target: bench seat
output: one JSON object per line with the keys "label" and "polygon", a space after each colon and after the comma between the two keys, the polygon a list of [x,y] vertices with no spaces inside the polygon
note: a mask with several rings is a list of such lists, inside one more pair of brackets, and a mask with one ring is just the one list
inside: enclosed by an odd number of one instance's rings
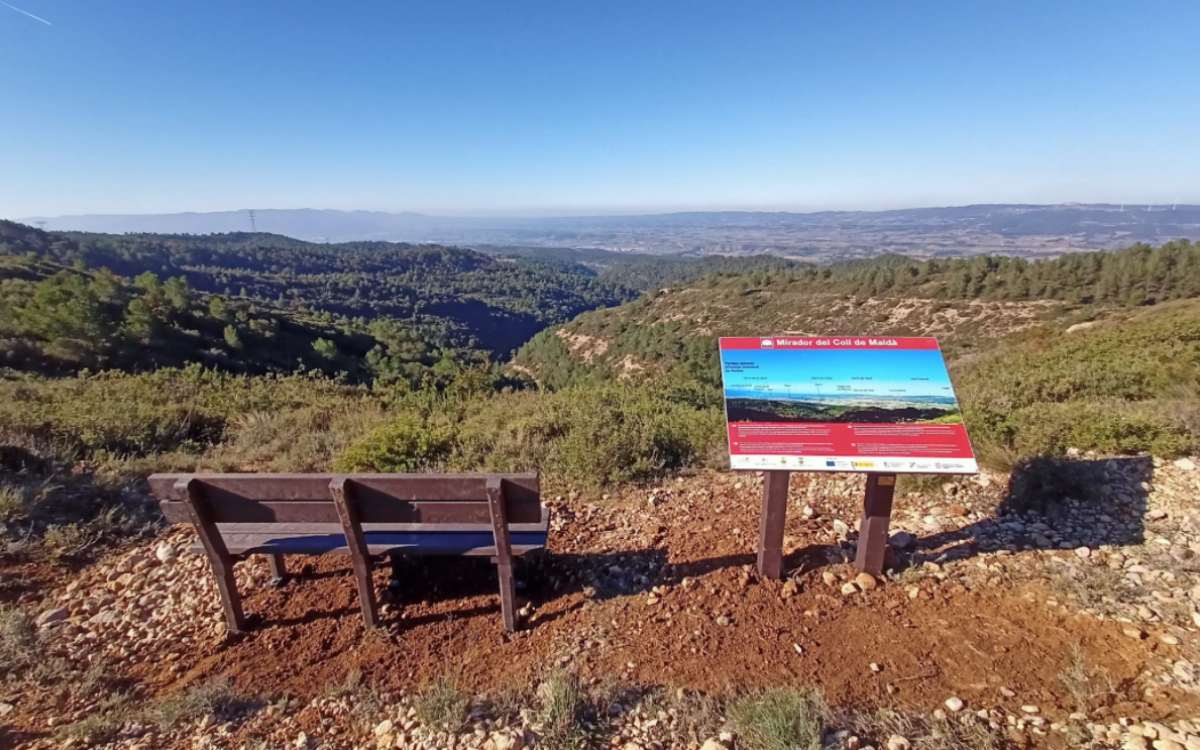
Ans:
{"label": "bench seat", "polygon": [[[256,524],[217,524],[229,553],[238,556],[253,554],[302,554],[349,553],[342,527],[337,524],[294,524],[282,530],[278,525],[263,524],[264,529],[247,529]],[[492,557],[497,554],[492,529],[483,527],[448,530],[405,530],[394,524],[362,524],[368,554],[376,556],[392,553],[416,553],[424,555],[485,556]],[[546,547],[548,535],[548,523],[538,524],[513,524],[510,528],[512,555],[522,555]],[[194,552],[205,552],[202,543],[196,541],[191,548]],[[385,527],[372,530],[372,525]]]}

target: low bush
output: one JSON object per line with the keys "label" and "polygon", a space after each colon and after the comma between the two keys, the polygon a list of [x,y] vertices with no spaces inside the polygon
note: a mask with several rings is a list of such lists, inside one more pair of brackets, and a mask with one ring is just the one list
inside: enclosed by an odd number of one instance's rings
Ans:
{"label": "low bush", "polygon": [[113,542],[125,542],[148,529],[160,517],[145,487],[145,476],[156,471],[225,470],[326,471],[345,445],[379,422],[392,395],[309,375],[251,377],[191,367],[136,374],[109,372],[56,379],[16,376],[0,380],[0,532],[8,543],[6,551],[58,561],[87,556]]}
{"label": "low bush", "polygon": [[339,471],[413,472],[443,469],[453,449],[453,433],[445,425],[433,423],[415,413],[404,413],[377,427],[349,446],[335,461],[335,468]]}
{"label": "low bush", "polygon": [[37,633],[33,621],[23,611],[12,605],[0,604],[0,675],[8,676],[22,672],[32,664],[41,658],[39,651]]}
{"label": "low bush", "polygon": [[648,480],[675,469],[704,462],[723,438],[721,414],[709,408],[701,408],[652,390],[610,385],[579,387],[554,393],[513,392],[478,398],[437,409],[403,411],[347,448],[335,463],[339,470],[416,471],[442,468],[507,471],[538,469],[566,483],[594,486],[615,482]]}
{"label": "low bush", "polygon": [[676,401],[653,389],[622,386],[578,387],[550,394],[511,394],[494,398],[476,412],[467,416],[460,427],[456,462],[464,468],[512,469],[537,467],[566,481],[594,485],[625,481],[642,481],[703,461],[713,445],[722,442],[722,421],[720,413]]}
{"label": "low bush", "polygon": [[989,354],[977,357],[953,371],[970,434],[981,457],[1001,468],[1024,457],[1065,454],[1070,448],[1122,454],[1149,452],[1168,458],[1200,449],[1200,347],[1200,303],[1190,301],[1170,304],[1069,335],[1048,329],[993,348]]}
{"label": "low bush", "polygon": [[166,368],[149,373],[129,374],[113,371],[59,379],[25,377],[0,381],[0,432],[55,443],[74,452],[78,457],[103,459],[112,456],[144,456],[173,451],[202,452],[226,437],[226,426],[235,418],[254,412],[285,412],[313,405],[329,409],[339,404],[350,405],[371,397],[369,390],[310,375],[258,376],[233,375],[194,366],[181,369]]}
{"label": "low bush", "polygon": [[353,401],[336,400],[328,404],[304,405],[293,409],[277,410],[260,410],[234,416],[227,425],[225,440],[204,457],[205,464],[224,469],[243,471],[317,472],[330,470],[335,460],[351,444],[382,423],[387,416],[380,403],[370,398]]}

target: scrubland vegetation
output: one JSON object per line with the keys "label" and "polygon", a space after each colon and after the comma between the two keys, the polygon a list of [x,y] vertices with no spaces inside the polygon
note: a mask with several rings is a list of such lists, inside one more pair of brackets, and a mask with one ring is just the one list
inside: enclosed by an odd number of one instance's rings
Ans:
{"label": "scrubland vegetation", "polygon": [[[426,290],[438,273],[449,273],[445,288],[459,294],[463,283],[494,292],[494,304],[515,312],[586,291],[540,317],[543,326],[584,307],[620,301],[575,271],[504,268],[486,277],[496,260],[455,250],[358,245],[338,249],[249,235],[222,238],[58,235],[6,224],[0,316],[7,375],[0,383],[0,434],[3,440],[0,516],[13,546],[64,556],[83,554],[114,530],[126,536],[154,521],[139,482],[152,470],[540,470],[550,485],[599,488],[612,483],[646,481],[689,466],[723,465],[724,438],[716,334],[849,328],[881,334],[942,334],[974,444],[984,460],[998,466],[1070,450],[1177,455],[1198,449],[1200,432],[1200,302],[1196,296],[1198,247],[1187,243],[1074,256],[1038,263],[996,258],[924,262],[896,259],[819,269],[773,260],[744,274],[725,270],[541,332],[519,352],[511,369],[482,348],[450,348],[453,337],[422,339],[427,316],[352,318],[397,293],[390,286],[367,294],[376,273]],[[358,288],[362,306],[339,315],[334,301]],[[691,273],[662,262],[654,280]],[[250,291],[227,297],[221,290],[240,279]],[[278,290],[297,290],[291,301],[270,302]],[[547,269],[551,261],[523,259]],[[1052,302],[994,302],[1045,298]]]}

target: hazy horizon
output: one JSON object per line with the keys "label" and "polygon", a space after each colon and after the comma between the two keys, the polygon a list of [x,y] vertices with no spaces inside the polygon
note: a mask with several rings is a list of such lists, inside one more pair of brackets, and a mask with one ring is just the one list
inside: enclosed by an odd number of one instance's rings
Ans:
{"label": "hazy horizon", "polygon": [[16,221],[40,219],[59,219],[88,216],[123,216],[140,217],[219,214],[255,212],[311,211],[315,212],[376,213],[395,215],[417,215],[429,218],[468,219],[521,219],[650,216],[695,213],[785,213],[789,214],[832,213],[870,213],[907,210],[911,211],[962,208],[978,205],[993,205],[1002,206],[1029,205],[1047,208],[1085,206],[1122,206],[1129,211],[1145,210],[1172,210],[1177,207],[1196,207],[1200,204],[1185,201],[1166,203],[1131,201],[1067,201],[1052,203],[1034,203],[1026,201],[986,201],[972,204],[922,205],[897,205],[878,208],[868,207],[836,207],[818,208],[767,206],[747,206],[607,207],[570,209],[557,208],[499,211],[485,209],[457,211],[421,211],[409,209],[337,208],[314,206],[275,207],[250,206],[204,210],[183,210],[152,212],[112,211],[96,212],[71,212],[56,214],[32,214],[24,216],[0,216],[0,218]]}

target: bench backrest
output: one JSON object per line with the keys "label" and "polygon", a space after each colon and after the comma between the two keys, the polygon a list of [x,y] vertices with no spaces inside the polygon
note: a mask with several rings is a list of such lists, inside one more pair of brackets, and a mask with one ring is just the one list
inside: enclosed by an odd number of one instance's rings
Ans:
{"label": "bench backrest", "polygon": [[537,473],[491,474],[474,473],[458,474],[193,474],[155,474],[148,478],[152,493],[158,498],[166,519],[179,524],[193,520],[189,511],[189,491],[203,501],[208,522],[221,524],[242,523],[340,523],[335,489],[341,487],[358,523],[381,523],[460,526],[492,525],[488,485],[499,488],[505,523],[537,523],[542,517]]}

